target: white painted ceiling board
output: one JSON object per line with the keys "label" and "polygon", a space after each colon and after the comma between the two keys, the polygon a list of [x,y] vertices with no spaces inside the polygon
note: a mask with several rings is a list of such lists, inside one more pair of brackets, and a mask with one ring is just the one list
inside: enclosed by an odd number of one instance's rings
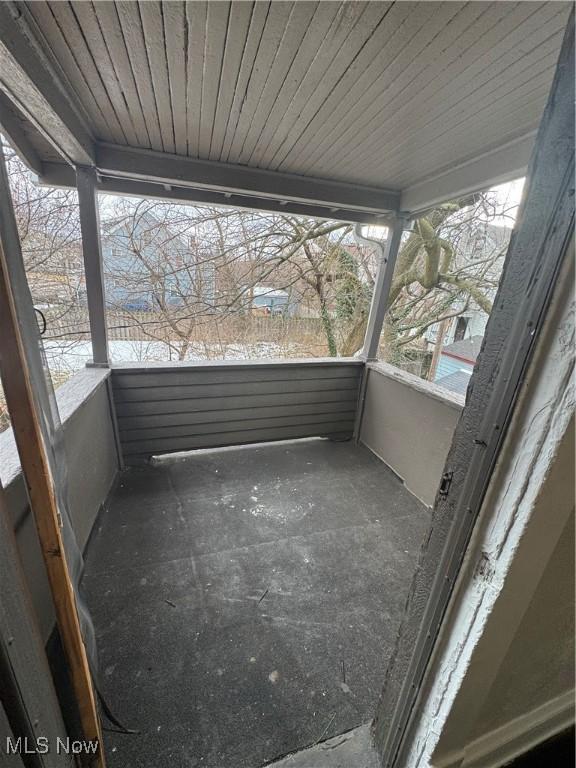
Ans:
{"label": "white painted ceiling board", "polygon": [[159,121],[164,152],[175,153],[174,130],[174,124],[168,75],[168,64],[164,34],[162,3],[157,0],[148,0],[138,3],[140,12],[153,89]]}
{"label": "white painted ceiling board", "polygon": [[131,145],[141,140],[134,127],[137,115],[132,116],[125,99],[123,90],[119,83],[114,64],[111,58],[98,20],[91,2],[75,3],[72,9],[87,47],[87,55],[92,58],[108,95],[117,119],[121,126],[127,143]]}
{"label": "white painted ceiling board", "polygon": [[[225,161],[228,156],[240,115],[246,91],[250,80],[261,38],[263,34],[270,9],[271,3],[258,0],[254,5],[239,67],[235,83],[233,99],[223,132],[221,147],[218,152],[221,132],[216,136],[212,159]],[[229,81],[225,81],[223,86],[227,91]]]}
{"label": "white painted ceiling board", "polygon": [[218,100],[222,89],[222,71],[230,18],[231,2],[222,1],[217,3],[209,3],[207,11],[206,32],[206,43],[204,55],[204,72],[202,86],[198,156],[203,157],[209,157]]}
{"label": "white painted ceiling board", "polygon": [[163,21],[170,93],[171,109],[173,120],[175,152],[183,155],[187,154],[187,115],[186,92],[186,30],[185,9],[183,3],[169,2],[163,4]]}
{"label": "white painted ceiling board", "polygon": [[242,64],[242,60],[252,20],[258,14],[262,14],[263,7],[268,7],[261,3],[243,2],[231,4],[231,8],[220,80],[220,89],[218,95],[209,153],[208,157],[212,160],[219,160],[221,155],[227,126],[239,80]]}
{"label": "white painted ceiling board", "polygon": [[385,12],[381,4],[374,4],[370,7],[363,3],[352,4],[344,2],[331,28],[320,40],[316,39],[318,50],[313,62],[300,82],[295,93],[291,96],[288,104],[278,99],[256,147],[252,161],[259,165],[263,165],[265,157],[272,158],[285,142],[293,141],[292,137],[297,135],[300,126],[305,126],[322,103],[331,87],[327,82],[328,75],[336,82],[339,75],[354,58],[353,50],[358,51],[362,46],[370,29],[375,25]]}
{"label": "white painted ceiling board", "polygon": [[[386,174],[397,183],[406,186],[412,183],[412,178],[417,178],[441,166],[443,162],[449,164],[454,155],[461,156],[459,152],[467,152],[470,158],[492,148],[488,137],[492,136],[492,146],[496,146],[536,129],[539,121],[534,115],[538,115],[546,100],[554,70],[554,62],[549,69],[527,83],[523,86],[503,95],[486,109],[457,121],[450,133],[443,136],[435,136],[430,142],[421,144],[413,139],[403,143],[399,149],[398,157],[391,162],[382,161],[382,167],[386,167]],[[499,128],[497,138],[493,136],[493,125],[497,117]],[[375,159],[375,172],[378,173],[380,163]],[[502,117],[500,108],[505,106],[506,115]],[[522,129],[518,130],[520,124]]]}
{"label": "white painted ceiling board", "polygon": [[[115,71],[126,105],[127,111],[131,116],[133,125],[136,132],[139,144],[144,147],[152,148],[148,132],[147,125],[137,88],[132,66],[132,62],[128,54],[126,43],[118,14],[117,5],[105,0],[97,0],[93,4],[102,33],[110,52],[110,57],[115,63]],[[33,5],[45,5],[37,2]]]}
{"label": "white painted ceiling board", "polygon": [[539,122],[571,4],[567,2],[403,2],[327,0],[222,0],[216,3],[199,0],[125,0],[118,2],[70,0],[25,4],[27,13],[42,34],[41,44],[56,63],[77,110],[94,140],[252,168],[389,189],[409,188],[515,139],[532,133]]}
{"label": "white painted ceiling board", "polygon": [[[109,141],[114,140],[98,99],[98,93],[94,93],[88,86],[87,81],[70,50],[57,22],[52,13],[50,7],[47,3],[27,2],[28,11],[36,23],[48,46],[59,53],[63,68],[66,72],[71,86],[78,99],[80,95],[84,93],[84,106],[88,116],[93,123],[99,135],[107,136]],[[102,90],[102,96],[106,93]]]}
{"label": "white painted ceiling board", "polygon": [[[498,141],[489,146],[485,146],[485,142],[482,142],[482,151],[470,152],[466,157],[464,153],[469,151],[470,142],[464,137],[446,142],[442,151],[438,150],[435,162],[427,165],[423,163],[419,164],[415,158],[408,169],[411,178],[417,178],[419,182],[444,174],[455,166],[453,161],[454,155],[462,159],[461,164],[466,163],[493,151],[499,147],[516,141],[525,136],[535,135],[537,128],[537,122],[532,125],[532,129],[527,135],[523,129],[521,136],[518,132],[517,127],[519,121],[526,120],[528,112],[532,114],[535,106],[529,106],[513,111],[502,126],[502,131]],[[402,189],[409,188],[410,184],[402,184]],[[398,178],[405,178],[404,172],[398,174]],[[542,99],[537,99],[539,105]]]}
{"label": "white painted ceiling board", "polygon": [[[325,15],[322,11],[322,3],[307,3],[295,3],[271,67],[267,74],[265,84],[254,110],[247,130],[243,133],[241,149],[236,161],[244,165],[248,162],[262,129],[266,124],[275,101],[279,98],[295,60],[301,62],[304,70],[309,49],[304,44],[308,30],[313,26],[315,34],[317,47],[319,36],[323,30],[323,23]],[[326,11],[330,10],[330,4],[326,4]],[[289,103],[289,96],[282,103]]]}
{"label": "white painted ceiling board", "polygon": [[64,36],[65,46],[68,50],[64,56],[59,56],[59,49],[52,49],[70,79],[74,74],[73,69],[68,69],[64,62],[70,62],[70,56],[74,59],[87,85],[85,90],[79,82],[80,91],[76,94],[84,104],[89,103],[90,97],[86,98],[86,92],[91,93],[96,98],[105,117],[111,140],[122,144],[126,143],[126,138],[111,101],[105,85],[92,56],[86,45],[72,8],[67,2],[50,4],[50,9],[59,28]]}
{"label": "white painted ceiling board", "polygon": [[136,2],[120,2],[115,3],[121,28],[129,58],[132,72],[137,91],[138,99],[140,103],[151,148],[160,152],[164,149],[148,58],[139,8]]}
{"label": "white painted ceiling board", "polygon": [[207,6],[205,2],[185,2],[188,31],[187,66],[186,100],[187,104],[187,133],[188,155],[198,157],[202,87],[204,72],[204,56],[206,32]]}
{"label": "white painted ceiling board", "polygon": [[[410,39],[406,39],[410,32],[406,27],[410,27],[409,20],[403,27],[404,35],[396,34],[387,44],[387,53],[393,46],[393,55],[388,56],[390,63],[384,71],[373,73],[370,84],[353,91],[341,106],[337,118],[324,120],[311,148],[301,159],[303,172],[310,168],[322,165],[322,161],[329,152],[332,160],[338,162],[349,155],[350,142],[360,145],[383,130],[387,120],[394,114],[399,103],[408,100],[413,105],[428,83],[432,82],[435,91],[438,87],[435,77],[443,65],[443,61],[448,55],[456,60],[478,36],[477,26],[486,11],[485,3],[472,3],[458,11],[456,3],[448,3],[449,15],[443,18],[433,11],[422,29]],[[429,43],[433,43],[435,49],[445,50],[442,56],[428,58],[425,53]]]}
{"label": "white painted ceiling board", "polygon": [[[342,11],[346,7],[344,3],[327,1],[318,4],[312,23],[306,29],[298,55],[293,61],[283,83],[274,96],[273,103],[264,123],[252,131],[252,135],[248,137],[243,152],[248,153],[247,162],[259,166],[271,140],[275,137],[284,119],[287,119],[287,104],[293,104],[296,100],[296,95],[309,73],[320,68],[318,60],[323,55],[323,47],[331,45],[336,27],[342,27],[342,32],[346,35],[346,31],[340,23]],[[332,51],[332,59],[336,51]]]}
{"label": "white painted ceiling board", "polygon": [[[276,168],[281,171],[297,163],[299,172],[306,173],[306,167],[314,168],[314,162],[306,163],[307,157],[332,146],[349,122],[362,115],[354,105],[368,93],[370,97],[373,88],[402,87],[401,82],[409,76],[410,67],[424,67],[426,59],[422,54],[434,38],[443,32],[450,21],[462,7],[462,3],[450,2],[446,3],[431,3],[420,6],[397,3],[384,20],[354,67],[347,71],[338,86],[330,95],[317,115]],[[396,19],[396,12],[403,13],[405,8],[413,10],[410,15]],[[354,145],[348,147],[348,151],[358,144],[354,140]]]}
{"label": "white painted ceiling board", "polygon": [[279,51],[293,12],[297,14],[303,12],[297,10],[299,5],[309,7],[308,2],[300,4],[280,0],[271,3],[262,34],[258,44],[251,73],[242,100],[239,116],[228,152],[224,159],[229,162],[234,163],[238,160],[245,137],[257,108],[258,103],[269,76],[276,57]]}
{"label": "white painted ceiling board", "polygon": [[[353,22],[353,26],[350,34],[341,48],[334,47],[334,57],[314,90],[298,112],[297,117],[281,144],[264,164],[269,169],[277,169],[319,114],[326,112],[326,102],[332,99],[338,103],[341,98],[334,96],[336,90],[344,80],[344,87],[352,87],[365,68],[378,54],[382,47],[375,35],[389,11],[395,7],[392,3],[373,2],[368,4],[358,3],[356,7],[361,14],[356,21],[347,15],[343,23]],[[406,3],[406,13],[411,4]]]}
{"label": "white painted ceiling board", "polygon": [[[355,157],[355,169],[360,172],[368,166],[373,168],[376,161],[385,155],[390,146],[394,146],[398,152],[402,141],[419,134],[422,139],[422,116],[425,116],[425,131],[452,120],[454,116],[467,111],[466,99],[477,105],[480,99],[490,101],[499,80],[514,89],[516,77],[529,67],[531,59],[525,59],[525,49],[530,50],[545,43],[544,54],[548,49],[556,56],[563,32],[556,17],[534,28],[534,22],[516,25],[516,14],[498,24],[498,35],[507,36],[510,46],[498,60],[494,60],[492,48],[486,38],[481,38],[474,47],[473,55],[482,50],[482,54],[456,75],[450,73],[447,80],[434,81],[434,88],[403,105],[394,104],[391,117],[383,114],[381,130],[373,129],[373,138],[363,143],[362,149]],[[524,11],[534,4],[524,3]],[[340,166],[345,174],[347,164]]]}

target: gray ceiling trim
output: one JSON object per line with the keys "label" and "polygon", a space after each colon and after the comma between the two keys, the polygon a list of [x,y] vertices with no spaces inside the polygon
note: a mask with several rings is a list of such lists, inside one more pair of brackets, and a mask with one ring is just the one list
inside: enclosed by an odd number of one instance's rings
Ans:
{"label": "gray ceiling trim", "polygon": [[97,144],[96,165],[101,174],[185,186],[190,186],[208,190],[276,199],[288,202],[309,204],[382,214],[398,210],[400,191],[338,182],[316,178],[276,172],[213,161],[200,160],[149,150],[143,150],[107,144]]}
{"label": "gray ceiling trim", "polygon": [[414,214],[422,212],[446,201],[524,176],[530,159],[536,135],[534,131],[515,140],[447,170],[440,174],[411,186],[401,192],[401,208]]}
{"label": "gray ceiling trim", "polygon": [[[100,174],[98,178],[97,188],[98,192],[154,199],[163,199],[188,204],[204,204],[271,212],[281,214],[288,214],[366,224],[386,224],[390,212],[373,212],[280,200],[249,195],[209,190],[191,187],[182,187],[159,182],[108,176]],[[42,164],[42,172],[39,176],[39,182],[45,186],[76,188],[76,176],[73,168],[68,164],[47,162]]]}

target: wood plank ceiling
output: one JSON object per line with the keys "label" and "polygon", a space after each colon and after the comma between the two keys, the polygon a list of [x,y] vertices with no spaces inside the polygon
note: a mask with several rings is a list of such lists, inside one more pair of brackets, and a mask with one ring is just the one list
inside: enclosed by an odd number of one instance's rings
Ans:
{"label": "wood plank ceiling", "polygon": [[269,170],[380,187],[403,189],[536,130],[548,93],[571,3],[559,2],[284,2],[177,2],[91,2],[27,2],[26,8],[62,73],[93,137],[100,141]]}

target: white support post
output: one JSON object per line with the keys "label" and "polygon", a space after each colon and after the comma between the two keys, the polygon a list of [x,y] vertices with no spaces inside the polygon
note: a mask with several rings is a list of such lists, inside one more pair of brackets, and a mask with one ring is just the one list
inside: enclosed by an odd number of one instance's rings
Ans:
{"label": "white support post", "polygon": [[373,295],[361,357],[367,361],[377,359],[380,337],[387,309],[390,290],[403,230],[406,226],[406,219],[397,215],[390,224],[388,239],[384,247],[376,241],[371,240],[367,241],[378,246],[381,252],[381,257],[376,278]]}
{"label": "white support post", "polygon": [[104,367],[109,365],[106,323],[105,314],[105,299],[99,215],[96,186],[96,172],[94,168],[88,167],[78,167],[76,171],[80,219],[89,319],[91,333],[93,356],[93,364]]}

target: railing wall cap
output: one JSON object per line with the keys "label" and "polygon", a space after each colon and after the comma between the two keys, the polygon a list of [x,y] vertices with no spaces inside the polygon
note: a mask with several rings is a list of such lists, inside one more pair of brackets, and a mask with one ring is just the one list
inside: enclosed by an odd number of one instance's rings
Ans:
{"label": "railing wall cap", "polygon": [[112,371],[143,371],[151,369],[157,371],[165,370],[170,371],[182,369],[186,370],[191,369],[201,370],[218,369],[237,369],[277,367],[313,366],[318,367],[349,365],[363,367],[364,361],[359,358],[313,358],[295,359],[273,359],[239,360],[185,361],[155,362],[151,361],[143,362],[124,362],[111,365]]}
{"label": "railing wall cap", "polygon": [[465,404],[465,398],[455,393],[449,391],[431,382],[422,379],[412,374],[380,361],[367,362],[367,366],[370,371],[374,371],[401,384],[417,391],[448,406],[457,410],[462,410]]}
{"label": "railing wall cap", "polygon": [[[110,375],[110,369],[92,368],[86,368],[77,373],[56,390],[56,399],[62,425],[87,401]],[[21,475],[20,461],[13,435],[12,428],[8,427],[5,431],[0,434],[0,482],[5,489]]]}

